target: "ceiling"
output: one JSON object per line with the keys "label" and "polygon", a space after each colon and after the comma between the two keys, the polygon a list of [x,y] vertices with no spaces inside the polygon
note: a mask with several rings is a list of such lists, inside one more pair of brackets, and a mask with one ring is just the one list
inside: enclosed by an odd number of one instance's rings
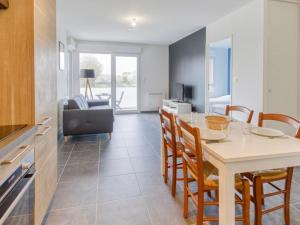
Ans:
{"label": "ceiling", "polygon": [[[71,35],[75,38],[81,40],[106,41],[112,41],[136,43],[154,44],[169,45],[201,28],[250,2],[252,0],[57,0],[58,16],[58,23],[63,24]],[[136,29],[129,31],[128,29],[133,18],[137,19],[137,25]]]}

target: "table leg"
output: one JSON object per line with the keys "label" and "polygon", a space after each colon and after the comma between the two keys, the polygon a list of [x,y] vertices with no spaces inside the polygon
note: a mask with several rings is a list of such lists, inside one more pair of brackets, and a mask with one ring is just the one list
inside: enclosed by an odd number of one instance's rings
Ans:
{"label": "table leg", "polygon": [[220,200],[219,209],[219,224],[222,225],[234,225],[235,223],[235,187],[234,183],[235,181],[234,174],[229,168],[225,167],[219,170],[219,202]]}

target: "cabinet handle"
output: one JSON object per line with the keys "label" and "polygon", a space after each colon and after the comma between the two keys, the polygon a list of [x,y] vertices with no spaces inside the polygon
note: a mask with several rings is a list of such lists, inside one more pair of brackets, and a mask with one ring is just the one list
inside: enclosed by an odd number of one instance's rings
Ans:
{"label": "cabinet handle", "polygon": [[7,159],[1,162],[2,165],[12,164],[13,163],[24,153],[29,149],[32,147],[29,145],[24,146],[20,147],[20,149],[21,151],[16,154],[13,158],[9,159]]}
{"label": "cabinet handle", "polygon": [[43,131],[44,132],[38,133],[37,132],[36,136],[43,136],[47,134],[51,128],[51,126],[46,127]]}
{"label": "cabinet handle", "polygon": [[52,117],[45,117],[42,121],[37,123],[37,125],[42,126],[40,125],[45,125],[50,121],[52,120]]}

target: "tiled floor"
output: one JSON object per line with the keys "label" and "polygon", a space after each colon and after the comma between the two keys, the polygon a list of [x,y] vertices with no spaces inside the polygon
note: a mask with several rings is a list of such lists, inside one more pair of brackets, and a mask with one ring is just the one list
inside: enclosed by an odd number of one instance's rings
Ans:
{"label": "tiled floor", "polygon": [[[190,219],[184,220],[182,216],[182,190],[179,184],[178,193],[175,199],[171,197],[169,186],[165,185],[160,174],[160,134],[159,119],[157,114],[134,114],[130,115],[119,115],[115,117],[113,136],[111,142],[105,142],[105,137],[97,135],[83,136],[70,139],[68,143],[62,144],[59,148],[58,159],[59,167],[59,185],[44,225],[178,225],[193,224],[195,217],[195,210],[191,204]],[[291,214],[292,225],[300,224],[300,169],[296,169],[293,186]],[[283,225],[281,212],[264,217],[264,224],[271,225]],[[267,204],[275,204],[275,200]]]}

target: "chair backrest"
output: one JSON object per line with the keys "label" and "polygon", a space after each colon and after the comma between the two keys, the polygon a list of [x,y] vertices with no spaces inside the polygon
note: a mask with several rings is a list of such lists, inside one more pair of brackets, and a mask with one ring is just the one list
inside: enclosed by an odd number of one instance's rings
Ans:
{"label": "chair backrest", "polygon": [[289,116],[281,114],[267,113],[265,113],[261,112],[260,114],[259,112],[259,117],[258,126],[261,127],[263,126],[263,121],[265,120],[281,122],[292,126],[293,127],[297,130],[296,133],[295,137],[298,138],[300,138],[300,121],[297,120]]}
{"label": "chair backrest", "polygon": [[231,106],[227,105],[226,108],[225,112],[226,116],[229,116],[229,113],[233,111],[243,112],[243,113],[247,114],[248,117],[246,122],[249,123],[251,123],[254,112],[254,111],[246,107],[242,106]]}
{"label": "chair backrest", "polygon": [[[198,180],[202,185],[204,181],[203,178],[203,155],[199,128],[190,126],[189,124],[178,117],[176,118],[176,122],[178,133],[178,135],[180,139],[180,143],[182,144],[183,148],[183,154],[184,160],[186,160],[188,168],[189,166],[190,168],[192,163],[194,165],[195,159],[196,161],[196,167],[198,175],[199,175]],[[185,154],[188,152],[189,150],[189,154]]]}
{"label": "chair backrest", "polygon": [[164,145],[167,149],[168,146],[169,148],[173,153],[173,154],[177,154],[176,145],[176,135],[174,118],[173,114],[166,111],[162,109],[159,110],[161,126]]}

